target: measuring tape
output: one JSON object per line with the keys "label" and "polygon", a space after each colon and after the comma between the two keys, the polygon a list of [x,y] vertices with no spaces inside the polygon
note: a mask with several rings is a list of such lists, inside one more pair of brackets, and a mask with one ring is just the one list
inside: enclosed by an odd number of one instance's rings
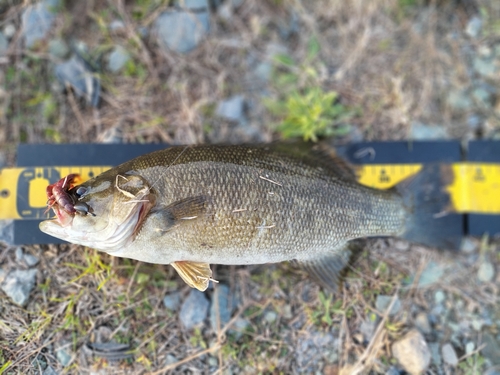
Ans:
{"label": "measuring tape", "polygon": [[[73,173],[80,175],[76,183],[81,183],[111,168],[110,166],[56,166],[52,167],[38,167],[12,168],[0,170],[0,219],[16,219],[20,220],[43,219],[49,217],[46,212],[47,202],[46,187]],[[455,178],[452,184],[448,187],[453,205],[459,213],[500,214],[500,163],[480,163],[462,162],[452,164]],[[415,174],[422,168],[422,164],[369,164],[359,166],[357,170],[358,180],[361,184],[380,189],[387,189]]]}

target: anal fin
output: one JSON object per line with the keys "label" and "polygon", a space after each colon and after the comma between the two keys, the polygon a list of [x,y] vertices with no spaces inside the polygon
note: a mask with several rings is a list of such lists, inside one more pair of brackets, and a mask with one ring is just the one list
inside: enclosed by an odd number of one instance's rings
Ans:
{"label": "anal fin", "polygon": [[343,274],[345,273],[347,266],[353,262],[362,249],[367,240],[361,239],[357,239],[349,242],[341,247],[334,249],[330,252],[314,259],[297,261],[295,262],[304,270],[321,286],[333,292],[337,292],[342,281]]}
{"label": "anal fin", "polygon": [[195,288],[201,291],[205,291],[208,287],[210,281],[216,281],[211,278],[212,276],[212,272],[208,263],[196,262],[182,261],[170,263],[178,273],[179,275],[190,287]]}

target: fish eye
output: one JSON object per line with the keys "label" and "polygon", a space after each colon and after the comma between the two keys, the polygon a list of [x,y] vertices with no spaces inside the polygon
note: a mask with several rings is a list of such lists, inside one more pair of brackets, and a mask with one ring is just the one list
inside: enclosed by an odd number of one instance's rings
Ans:
{"label": "fish eye", "polygon": [[92,208],[87,204],[83,202],[78,202],[72,207],[74,208],[76,213],[80,215],[85,216],[89,214],[93,216],[95,216],[96,215],[92,212]]}
{"label": "fish eye", "polygon": [[79,197],[83,196],[87,191],[87,188],[86,188],[82,186],[81,186],[76,189],[75,194]]}

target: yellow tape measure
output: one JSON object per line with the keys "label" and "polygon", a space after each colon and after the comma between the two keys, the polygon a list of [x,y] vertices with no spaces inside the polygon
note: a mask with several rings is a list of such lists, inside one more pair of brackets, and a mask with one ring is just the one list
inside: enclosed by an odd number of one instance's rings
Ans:
{"label": "yellow tape measure", "polygon": [[79,183],[87,180],[97,175],[110,168],[109,166],[63,166],[59,167],[35,167],[0,169],[0,219],[42,219],[49,216],[45,213],[47,206],[47,200],[46,189],[49,184],[52,184],[69,174],[75,173],[79,175],[81,179]]}
{"label": "yellow tape measure", "polygon": [[[110,168],[110,166],[62,166],[58,167],[37,167],[4,169],[0,171],[0,219],[41,219],[47,217],[45,213],[47,200],[46,187],[58,181],[65,176],[72,173],[79,174],[82,182],[97,175]],[[500,214],[500,164],[492,163],[454,163],[452,166],[455,177],[452,185],[448,187],[454,207],[460,213]],[[422,168],[422,164],[371,164],[362,166],[357,170],[359,182],[365,185],[381,189],[386,189],[417,173]]]}

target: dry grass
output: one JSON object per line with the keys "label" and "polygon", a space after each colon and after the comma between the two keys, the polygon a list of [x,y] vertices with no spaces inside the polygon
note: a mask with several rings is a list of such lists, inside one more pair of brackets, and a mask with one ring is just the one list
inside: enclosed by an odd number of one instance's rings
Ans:
{"label": "dry grass", "polygon": [[[22,47],[20,32],[16,33],[7,55],[0,62],[0,144],[9,165],[15,165],[15,145],[21,142],[101,142],[112,129],[118,130],[126,142],[165,142],[179,144],[262,141],[279,138],[261,101],[261,86],[250,73],[258,63],[267,60],[269,46],[280,44],[297,63],[297,69],[306,58],[311,39],[316,38],[322,48],[310,64],[316,73],[316,83],[326,90],[338,91],[342,104],[361,109],[353,123],[367,139],[406,139],[413,120],[444,125],[453,136],[470,137],[465,114],[452,111],[446,100],[449,91],[471,86],[470,57],[464,50],[476,51],[493,43],[498,34],[490,33],[473,42],[463,34],[469,17],[482,8],[492,17],[500,14],[496,1],[431,1],[427,3],[391,0],[313,1],[246,0],[228,20],[213,14],[211,35],[195,50],[187,55],[161,52],[152,34],[142,40],[137,32],[139,26],[150,26],[169,1],[69,1],[56,20],[52,35],[86,42],[96,60],[116,43],[127,47],[133,58],[133,66],[119,75],[101,73],[103,91],[99,108],[91,108],[71,93],[52,90],[52,59],[44,42],[30,52]],[[265,266],[216,268],[217,278],[231,286],[231,295],[240,301],[231,321],[217,333],[207,323],[189,333],[181,327],[178,316],[163,307],[162,300],[167,292],[180,290],[184,298],[189,291],[170,268],[114,258],[76,246],[33,246],[24,249],[40,258],[36,286],[25,309],[0,296],[0,367],[8,362],[7,374],[41,373],[44,362],[62,373],[142,374],[193,373],[304,373],[318,370],[327,373],[384,373],[392,363],[390,344],[414,324],[415,312],[431,310],[434,304],[434,290],[441,289],[450,296],[447,307],[450,316],[475,316],[486,308],[494,312],[498,302],[498,282],[477,285],[473,280],[480,259],[464,256],[459,258],[414,246],[403,251],[391,240],[371,241],[336,300],[330,302],[305,275],[285,264]],[[258,135],[249,135],[231,123],[214,118],[214,108],[220,100],[242,92],[251,106],[247,119]],[[93,354],[86,344],[111,340],[130,345],[134,359],[110,360]],[[430,259],[446,267],[445,276],[438,284],[417,288],[419,276]],[[374,309],[377,294],[397,295],[403,307],[395,317]],[[28,1],[2,9],[1,22],[19,24],[19,18]],[[0,264],[6,271],[17,267],[13,248],[1,245]],[[286,39],[280,38],[280,25],[287,24],[292,12],[298,16],[299,30]],[[72,356],[69,366],[64,369],[56,358],[56,349],[65,343]],[[368,342],[359,329],[362,323],[372,319],[377,322],[375,335]],[[125,30],[112,34],[105,26],[118,17],[125,22]],[[486,128],[498,128],[498,111],[486,113]],[[467,328],[462,335],[480,345],[481,333]],[[234,332],[239,318],[245,318],[250,324],[239,336]],[[454,333],[445,326],[436,328],[448,342]],[[265,320],[268,312],[276,313],[276,321]],[[54,103],[54,110],[47,116],[46,103]],[[272,85],[267,88],[272,96],[280,90]],[[309,339],[317,342],[318,348],[309,349]],[[176,363],[165,363],[170,354],[176,357]],[[434,366],[431,372],[445,371]],[[498,268],[498,258],[491,256]]]}

